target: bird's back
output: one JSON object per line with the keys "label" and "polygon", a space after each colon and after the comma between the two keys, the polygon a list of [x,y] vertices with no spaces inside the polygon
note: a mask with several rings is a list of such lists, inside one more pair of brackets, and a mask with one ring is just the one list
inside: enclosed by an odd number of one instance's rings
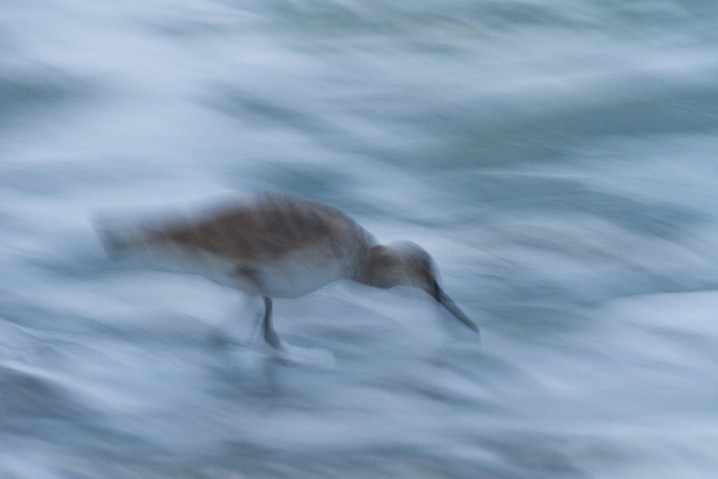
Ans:
{"label": "bird's back", "polygon": [[224,204],[183,223],[166,225],[150,231],[149,235],[153,241],[171,242],[183,246],[207,251],[231,259],[242,261],[249,260],[272,261],[299,250],[322,249],[331,257],[338,258],[352,253],[354,249],[375,241],[370,234],[350,218],[334,208],[317,203],[278,195],[263,195],[253,200]]}
{"label": "bird's back", "polygon": [[231,276],[237,272],[251,271],[262,291],[251,292],[277,296],[296,296],[320,287],[330,281],[351,275],[356,262],[375,241],[372,235],[350,218],[334,208],[317,203],[279,195],[262,195],[248,201],[230,201],[196,215],[175,215],[126,227],[121,231],[105,232],[106,244],[112,250],[125,249],[152,250],[172,259],[181,269],[202,274],[223,283],[229,283],[248,292],[251,288]]}

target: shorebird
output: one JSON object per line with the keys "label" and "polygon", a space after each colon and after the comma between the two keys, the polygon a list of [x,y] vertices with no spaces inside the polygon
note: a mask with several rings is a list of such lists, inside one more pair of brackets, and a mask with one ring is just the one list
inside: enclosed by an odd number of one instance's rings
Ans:
{"label": "shorebird", "polygon": [[203,275],[214,281],[264,299],[264,312],[261,324],[265,341],[274,348],[281,349],[282,343],[272,324],[272,298],[295,298],[306,294],[334,281],[344,279],[379,288],[410,286],[423,290],[467,327],[478,333],[478,327],[439,286],[435,263],[426,251],[413,242],[403,241],[384,245],[378,243],[374,236],[349,217],[338,210],[319,203],[273,194],[265,194],[246,201],[233,200],[204,213],[195,215],[177,215],[142,221],[116,222],[98,219],[95,224],[101,242],[110,254],[138,251],[150,252],[183,271]]}

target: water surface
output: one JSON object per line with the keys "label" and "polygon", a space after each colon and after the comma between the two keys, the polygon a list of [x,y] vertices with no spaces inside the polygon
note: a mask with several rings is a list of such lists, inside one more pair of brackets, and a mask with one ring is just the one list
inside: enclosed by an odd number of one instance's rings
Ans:
{"label": "water surface", "polygon": [[[718,163],[718,11],[710,2],[514,1],[263,1],[220,0],[93,2],[85,0],[37,0],[5,4],[0,22],[0,396],[0,476],[10,478],[299,478],[303,477],[710,478],[718,467],[718,293]],[[336,283],[302,299],[275,301],[275,328],[296,350],[288,361],[246,344],[261,305],[198,278],[151,270],[140,263],[107,259],[89,222],[95,211],[139,212],[253,191],[278,191],[328,203],[346,211],[384,241],[407,238],[422,244],[438,262],[446,290],[483,328],[480,344],[467,330],[456,329],[422,295]],[[233,340],[221,347],[211,340],[217,329]]]}

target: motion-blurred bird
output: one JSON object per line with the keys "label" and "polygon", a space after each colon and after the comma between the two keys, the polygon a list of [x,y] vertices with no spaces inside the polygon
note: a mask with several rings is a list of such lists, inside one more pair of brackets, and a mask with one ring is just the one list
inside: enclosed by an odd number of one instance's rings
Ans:
{"label": "motion-blurred bird", "polygon": [[150,251],[184,271],[203,275],[214,281],[263,298],[265,307],[262,323],[264,339],[273,347],[280,349],[282,344],[272,325],[272,298],[294,298],[308,293],[336,280],[347,279],[378,288],[389,288],[402,285],[416,287],[426,292],[460,321],[475,332],[479,332],[477,325],[460,310],[439,285],[433,260],[423,248],[409,241],[380,245],[369,232],[345,214],[326,205],[279,195],[262,195],[251,200],[230,202],[197,217],[177,216],[149,221],[114,222],[98,219],[96,227],[102,242],[108,252]]}

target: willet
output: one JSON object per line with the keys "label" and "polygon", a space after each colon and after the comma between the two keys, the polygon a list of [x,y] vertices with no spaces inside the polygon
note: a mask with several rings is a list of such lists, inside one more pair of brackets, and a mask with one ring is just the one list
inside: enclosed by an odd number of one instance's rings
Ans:
{"label": "willet", "polygon": [[249,200],[226,203],[204,214],[173,216],[152,220],[121,222],[96,221],[96,227],[102,242],[108,252],[150,251],[184,271],[203,275],[214,281],[263,298],[264,310],[262,325],[264,340],[274,348],[281,349],[282,344],[272,325],[272,298],[293,298],[304,295],[336,280],[347,279],[378,288],[410,286],[423,290],[469,328],[478,333],[478,327],[452,300],[438,284],[435,264],[430,255],[417,244],[406,241],[382,245],[365,229],[337,209],[321,204],[280,195],[266,194]]}

